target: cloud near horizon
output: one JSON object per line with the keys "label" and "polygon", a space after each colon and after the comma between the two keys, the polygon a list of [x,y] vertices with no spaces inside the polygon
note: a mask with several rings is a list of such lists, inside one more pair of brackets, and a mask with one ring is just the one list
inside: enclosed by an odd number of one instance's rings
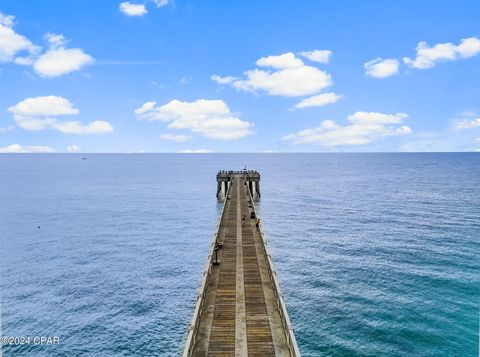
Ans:
{"label": "cloud near horizon", "polygon": [[162,134],[160,137],[161,140],[174,142],[177,143],[181,143],[189,141],[191,138],[192,137],[182,134],[177,134],[179,135],[171,134]]}
{"label": "cloud near horizon", "polygon": [[66,151],[71,153],[75,153],[80,152],[81,148],[77,145],[74,144],[74,145],[67,146]]}
{"label": "cloud near horizon", "polygon": [[56,150],[48,146],[23,146],[19,144],[13,144],[6,147],[1,147],[0,149],[0,153],[52,153],[56,152]]}
{"label": "cloud near horizon", "polygon": [[199,154],[212,153],[215,151],[208,149],[187,149],[179,152],[179,153],[188,154]]}
{"label": "cloud near horizon", "polygon": [[296,145],[301,144],[316,144],[333,147],[340,146],[365,145],[385,137],[411,134],[412,130],[409,126],[403,125],[399,125],[409,116],[404,113],[388,114],[358,111],[353,114],[348,116],[347,119],[351,124],[343,127],[332,120],[323,120],[318,127],[302,130],[302,131],[284,136],[282,140]]}
{"label": "cloud near horizon", "polygon": [[454,122],[454,125],[455,129],[467,129],[480,128],[480,118],[477,118],[473,119],[459,119]]}
{"label": "cloud near horizon", "polygon": [[105,121],[94,121],[87,124],[83,124],[79,121],[64,121],[56,119],[57,116],[67,116],[78,115],[79,112],[68,99],[57,96],[43,96],[37,97],[27,98],[13,106],[9,107],[8,111],[13,114],[16,124],[20,127],[29,131],[38,131],[48,129],[53,129],[68,134],[103,134],[112,132],[114,129],[111,124]]}
{"label": "cloud near horizon", "polygon": [[193,102],[184,102],[177,100],[173,100],[166,104],[158,107],[155,102],[146,102],[139,108],[134,111],[139,119],[150,121],[160,121],[168,123],[168,129],[179,129],[188,130],[207,138],[219,140],[233,140],[242,138],[253,134],[253,123],[239,119],[236,114],[232,113],[226,103],[222,100],[212,100],[200,99]]}

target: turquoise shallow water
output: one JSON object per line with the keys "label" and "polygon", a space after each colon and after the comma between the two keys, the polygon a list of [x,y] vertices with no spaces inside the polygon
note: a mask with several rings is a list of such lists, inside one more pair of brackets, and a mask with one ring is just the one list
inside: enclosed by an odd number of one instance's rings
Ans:
{"label": "turquoise shallow water", "polygon": [[4,346],[4,356],[179,356],[193,309],[196,291],[220,208],[215,198],[215,173],[221,169],[255,168],[262,173],[260,212],[302,356],[478,356],[480,277],[480,154],[262,154],[162,155],[83,155],[58,155],[0,155],[0,217],[2,320],[3,336],[60,336],[58,346]]}

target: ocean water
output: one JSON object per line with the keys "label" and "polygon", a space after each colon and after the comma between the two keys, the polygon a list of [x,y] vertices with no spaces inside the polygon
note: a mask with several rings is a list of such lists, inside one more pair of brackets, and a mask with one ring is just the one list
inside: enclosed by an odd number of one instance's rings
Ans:
{"label": "ocean water", "polygon": [[182,351],[209,245],[221,209],[215,197],[217,170],[247,168],[260,170],[262,198],[258,206],[302,356],[479,356],[480,250],[480,154],[321,154],[87,155],[0,155],[0,275],[2,328],[4,336],[58,336],[61,344],[52,346],[3,346],[3,356],[178,356]]}

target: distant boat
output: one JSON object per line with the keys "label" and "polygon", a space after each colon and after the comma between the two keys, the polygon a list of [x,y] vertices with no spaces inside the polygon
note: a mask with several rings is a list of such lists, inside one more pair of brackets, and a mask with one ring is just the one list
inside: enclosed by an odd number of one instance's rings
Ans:
{"label": "distant boat", "polygon": [[82,157],[82,160],[86,160],[86,157]]}

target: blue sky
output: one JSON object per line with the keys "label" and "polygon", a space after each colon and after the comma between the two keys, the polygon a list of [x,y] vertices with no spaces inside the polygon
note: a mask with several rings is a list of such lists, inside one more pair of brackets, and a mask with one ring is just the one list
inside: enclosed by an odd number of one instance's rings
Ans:
{"label": "blue sky", "polygon": [[122,1],[62,0],[27,1],[1,0],[0,8],[0,152],[294,152],[449,151],[478,151],[480,147],[480,3],[476,1],[240,1],[235,2],[167,0]]}

